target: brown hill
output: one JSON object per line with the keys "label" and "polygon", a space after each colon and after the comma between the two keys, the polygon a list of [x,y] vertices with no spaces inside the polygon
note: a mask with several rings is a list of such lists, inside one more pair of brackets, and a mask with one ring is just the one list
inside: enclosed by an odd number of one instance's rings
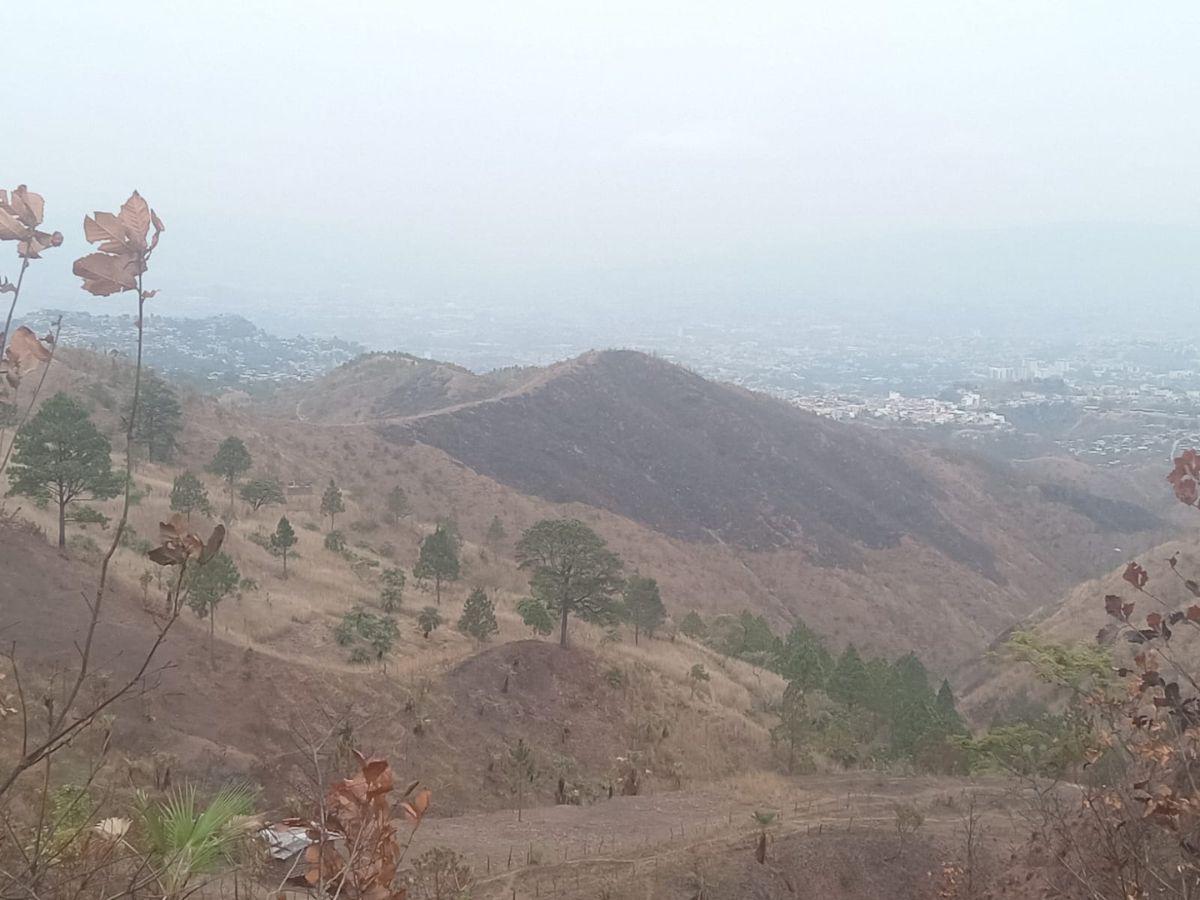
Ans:
{"label": "brown hill", "polygon": [[278,402],[286,409],[294,401],[296,416],[302,420],[324,423],[344,423],[365,422],[414,415],[489,398],[518,385],[531,374],[529,370],[514,368],[478,375],[462,367],[397,352],[365,354],[325,375],[320,382],[320,389],[284,391]]}
{"label": "brown hill", "polygon": [[579,502],[614,512],[677,538],[702,541],[721,540],[755,551],[803,544],[814,549],[814,558],[832,565],[856,564],[861,550],[894,547],[907,534],[986,574],[996,573],[991,549],[948,522],[935,505],[942,488],[908,461],[889,439],[878,432],[848,428],[762,395],[707,380],[687,370],[640,353],[615,351],[591,354],[536,388],[387,429],[390,436],[411,438],[436,446],[488,477],[554,502]]}
{"label": "brown hill", "polygon": [[[468,543],[469,566],[461,590],[482,582],[519,598],[527,580],[512,561],[512,539],[540,517],[567,515],[583,518],[599,530],[633,569],[660,579],[669,611],[677,620],[691,608],[708,615],[750,608],[784,629],[799,616],[838,645],[852,640],[874,652],[897,654],[916,648],[933,668],[945,672],[977,656],[996,635],[1112,563],[1114,546],[1128,551],[1162,539],[1139,504],[1093,502],[1099,483],[1072,480],[1063,491],[1045,467],[1030,474],[878,429],[830,422],[761,395],[714,383],[642,353],[594,353],[544,369],[510,373],[491,397],[398,392],[379,402],[368,393],[371,384],[396,386],[387,367],[411,368],[409,359],[386,354],[349,364],[335,377],[305,387],[299,401],[308,420],[296,419],[294,402],[270,415],[197,396],[189,397],[179,452],[170,466],[147,468],[165,494],[180,467],[200,472],[224,436],[238,433],[251,448],[256,468],[301,486],[336,477],[351,507],[339,521],[357,548],[410,569],[420,537],[440,517],[454,517]],[[98,420],[115,432],[127,373],[115,363],[64,349],[46,393],[61,387],[83,396]],[[286,588],[300,617],[327,607],[348,587],[321,570],[307,583],[308,554]],[[350,411],[351,422],[316,420],[311,411],[332,408],[352,383],[360,410],[420,410],[379,419]],[[407,492],[413,515],[396,525],[387,524],[382,498],[393,483]],[[310,515],[312,529],[320,528],[317,490],[290,492],[288,516]],[[484,535],[492,516],[500,516],[510,536],[499,546],[487,547]],[[246,528],[271,529],[279,513],[266,509],[256,516],[239,509]],[[257,579],[270,557],[246,562]],[[148,508],[138,530],[154,528],[154,510]]]}
{"label": "brown hill", "polygon": [[[798,614],[839,642],[851,640],[888,651],[915,646],[938,666],[954,665],[977,654],[995,634],[1055,598],[1075,582],[1108,566],[1112,546],[1143,546],[1155,540],[1159,519],[1135,501],[1106,499],[1076,481],[1060,482],[1040,469],[1025,474],[993,461],[949,451],[915,437],[822,419],[771,398],[707,380],[678,366],[632,351],[595,352],[524,377],[516,386],[485,399],[367,424],[401,454],[418,447],[434,447],[486,482],[544,505],[604,512],[602,530],[637,562],[661,578],[689,605],[718,612],[748,604],[784,626]],[[318,395],[326,388],[319,382],[308,390]]]}
{"label": "brown hill", "polygon": [[[127,762],[115,777],[141,785],[155,761],[208,785],[239,777],[263,786],[270,804],[289,803],[288,792],[303,782],[304,742],[343,722],[359,747],[390,755],[437,792],[439,814],[510,807],[514,795],[506,765],[511,748],[526,741],[540,774],[524,792],[529,804],[553,803],[559,776],[572,800],[590,803],[637,766],[642,792],[673,790],[772,764],[768,717],[754,713],[781,684],[684,641],[643,647],[601,645],[585,625],[577,629],[577,645],[565,650],[550,642],[516,639],[522,630],[505,610],[499,644],[483,650],[448,628],[435,642],[421,639],[405,613],[395,663],[387,669],[350,665],[332,637],[336,616],[288,614],[286,599],[255,595],[226,601],[210,658],[206,624],[187,612],[176,622],[143,684],[114,708],[114,740]],[[21,668],[23,683],[35,690],[75,671],[96,577],[95,559],[62,557],[37,530],[0,518],[0,627]],[[148,599],[122,575],[112,584],[97,637],[88,694],[122,682],[141,662],[155,635],[154,607],[160,601],[151,584]],[[699,659],[713,668],[712,691],[697,697],[690,689],[686,671]],[[224,547],[242,561],[255,549],[235,532]],[[0,733],[0,757],[13,750],[20,734],[12,729]],[[127,573],[137,554],[125,550],[117,555],[117,572]],[[274,628],[264,632],[245,625],[264,613]]]}

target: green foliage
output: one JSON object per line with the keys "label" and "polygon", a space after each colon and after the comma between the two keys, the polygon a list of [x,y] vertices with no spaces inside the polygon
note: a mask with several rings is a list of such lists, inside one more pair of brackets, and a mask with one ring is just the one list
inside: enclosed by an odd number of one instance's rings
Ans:
{"label": "green foliage", "polygon": [[482,642],[499,631],[493,603],[482,588],[475,588],[467,598],[462,614],[457,623],[457,630]]}
{"label": "green foliage", "polygon": [[270,537],[270,548],[282,557],[283,563],[283,577],[287,578],[287,564],[288,552],[298,542],[295,532],[286,516],[282,516],[278,522],[276,530]]}
{"label": "green foliage", "polygon": [[100,807],[87,788],[72,784],[65,784],[52,789],[49,798],[49,807],[42,830],[41,851],[45,858],[72,858],[85,846],[86,829]]}
{"label": "green foliage", "polygon": [[345,614],[334,631],[335,641],[341,646],[355,647],[350,658],[352,662],[368,661],[372,658],[380,660],[390,651],[399,633],[397,623],[389,616],[380,616],[356,607]]}
{"label": "green foliage", "polygon": [[795,683],[804,691],[823,687],[833,667],[833,662],[822,638],[800,620],[790,630],[777,656],[775,670],[791,683]]}
{"label": "green foliage", "polygon": [[611,687],[619,689],[624,687],[626,683],[626,677],[624,672],[620,667],[614,666],[606,670],[603,677],[606,683]]}
{"label": "green foliage", "polygon": [[386,512],[394,524],[409,513],[410,508],[407,496],[403,489],[399,485],[395,485],[388,494],[385,501]]}
{"label": "green foliage", "polygon": [[704,641],[708,639],[708,627],[699,613],[693,610],[688,613],[683,619],[680,624],[680,631],[686,636],[695,640]]}
{"label": "green foliage", "polygon": [[144,845],[142,849],[161,871],[159,878],[168,900],[186,896],[188,886],[197,876],[216,872],[224,865],[233,863],[247,836],[241,821],[253,812],[254,795],[247,787],[225,786],[207,806],[200,807],[194,785],[174,791],[163,800],[153,801],[139,791],[136,802],[137,834]]}
{"label": "green foliage", "polygon": [[381,571],[380,578],[381,582],[380,605],[386,612],[394,612],[400,610],[406,579],[403,569],[395,568],[388,568]]}
{"label": "green foliage", "polygon": [[753,615],[747,609],[736,615],[719,615],[709,624],[707,643],[721,653],[765,667],[773,664],[780,654],[782,643],[762,616]]}
{"label": "green foliage", "polygon": [[211,515],[212,511],[206,488],[199,478],[189,471],[184,471],[174,478],[170,499],[170,510],[182,513],[190,520],[192,512],[198,512],[204,515]]}
{"label": "green foliage", "polygon": [[826,687],[827,693],[834,699],[849,706],[869,706],[871,697],[871,685],[866,668],[856,648],[852,645],[848,645],[831,672]]}
{"label": "green foliage", "polygon": [[1044,681],[1076,691],[1090,689],[1103,689],[1111,684],[1113,669],[1111,655],[1108,649],[1098,644],[1063,645],[1049,641],[1032,632],[1015,632],[1005,644],[1005,649],[1013,659],[1030,665],[1038,677]]}
{"label": "green foliage", "polygon": [[662,601],[657,580],[635,574],[626,581],[623,592],[624,614],[635,627],[635,645],[638,641],[640,632],[645,632],[650,638],[657,628],[661,626],[666,617],[665,607]]}
{"label": "green foliage", "polygon": [[435,584],[435,594],[437,602],[440,606],[440,593],[442,583],[456,581],[460,575],[460,564],[458,550],[458,542],[453,531],[440,524],[432,534],[425,537],[421,544],[418,561],[413,570],[414,577],[420,580],[433,580]]}
{"label": "green foliage", "polygon": [[578,519],[543,519],[524,532],[516,547],[516,558],[521,568],[533,571],[530,583],[532,595],[544,604],[550,612],[559,615],[561,623],[561,644],[566,645],[568,616],[573,613],[593,622],[608,624],[614,621],[618,610],[614,597],[623,585],[621,577],[622,561],[593,530]]}
{"label": "green foliage", "polygon": [[771,732],[772,740],[784,742],[788,748],[787,770],[789,774],[795,774],[799,752],[807,739],[813,735],[816,723],[810,704],[808,692],[800,680],[792,680],[785,690],[780,708],[780,722]]}
{"label": "green foliage", "polygon": [[277,478],[262,476],[250,480],[240,488],[239,495],[255,512],[267,505],[283,505],[286,501],[282,484]]}
{"label": "green foliage", "polygon": [[502,522],[498,516],[493,516],[485,535],[485,542],[493,549],[497,548],[507,537],[507,532]]}
{"label": "green foliage", "polygon": [[553,631],[554,621],[549,611],[544,603],[532,597],[520,599],[517,605],[517,611],[525,625],[540,635],[548,635]]}
{"label": "green foliage", "polygon": [[935,712],[948,733],[956,733],[966,731],[966,726],[961,716],[957,711],[955,698],[949,680],[943,679],[935,700]]}
{"label": "green foliage", "polygon": [[689,671],[689,680],[691,687],[691,693],[694,698],[697,691],[706,689],[705,687],[711,680],[711,676],[703,664],[697,663],[692,665]]}
{"label": "green foliage", "polygon": [[330,516],[330,528],[334,528],[336,516],[345,511],[344,497],[332,477],[323,494],[320,509],[321,514]]}
{"label": "green foliage", "polygon": [[207,468],[209,472],[225,479],[227,483],[231,511],[233,506],[234,489],[237,478],[249,470],[252,464],[252,457],[244,442],[239,438],[231,436],[223,440]]}
{"label": "green foliage", "polygon": [[70,522],[82,527],[94,524],[99,525],[102,529],[107,527],[110,520],[109,517],[94,507],[86,505],[78,505],[69,512],[67,517]]}
{"label": "green foliage", "polygon": [[226,552],[221,551],[205,564],[188,567],[184,582],[186,603],[200,619],[215,616],[216,609],[222,600],[238,589],[241,582],[241,576],[232,558]]}
{"label": "green foliage", "polygon": [[106,499],[117,496],[124,489],[124,478],[111,469],[111,445],[91,421],[83,407],[64,393],[58,393],[47,401],[16,435],[8,472],[11,495],[23,495],[40,502],[54,501],[59,511],[59,547],[65,547],[66,506],[77,501]]}
{"label": "green foliage", "polygon": [[252,458],[244,442],[239,438],[231,436],[222,441],[208,467],[209,472],[232,481],[249,470],[252,464]]}
{"label": "green foliage", "polygon": [[1091,729],[1081,716],[1066,715],[1059,717],[1051,717],[1037,723],[1024,722],[993,727],[977,737],[957,736],[951,740],[966,751],[973,771],[1002,772],[1026,776],[1063,777],[1075,766],[1081,764],[1090,745]]}
{"label": "green foliage", "polygon": [[324,545],[325,549],[335,553],[343,553],[346,549],[346,541],[343,532],[339,530],[334,530],[325,535],[324,540]]}
{"label": "green foliage", "polygon": [[133,439],[146,447],[147,458],[151,461],[166,461],[172,457],[175,449],[177,436],[182,428],[182,409],[175,393],[163,379],[147,369],[143,373]]}
{"label": "green foliage", "polygon": [[435,607],[425,606],[419,613],[417,619],[418,626],[427,640],[433,631],[440,627],[443,622],[441,614]]}

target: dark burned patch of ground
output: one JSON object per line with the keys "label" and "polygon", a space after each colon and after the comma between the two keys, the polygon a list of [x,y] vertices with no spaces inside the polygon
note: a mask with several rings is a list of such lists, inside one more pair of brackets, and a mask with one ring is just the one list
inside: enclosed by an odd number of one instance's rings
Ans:
{"label": "dark burned patch of ground", "polygon": [[1093,522],[1097,527],[1109,531],[1133,533],[1151,530],[1163,526],[1162,520],[1137,504],[1122,500],[1103,497],[1077,487],[1063,484],[1040,484],[1039,490],[1043,498],[1051,502],[1063,504]]}
{"label": "dark burned patch of ground", "polygon": [[533,390],[383,429],[394,438],[412,437],[440,448],[481,473],[525,492],[556,502],[577,501],[619,513],[672,536],[693,540],[719,539],[752,549],[771,549],[800,543],[812,548],[817,560],[832,565],[856,565],[860,548],[892,547],[909,534],[988,575],[995,570],[990,550],[949,523],[936,508],[940,487],[910,464],[896,444],[881,434],[835,424],[767,397],[706,380],[682,368],[639,353],[614,351],[590,355]]}

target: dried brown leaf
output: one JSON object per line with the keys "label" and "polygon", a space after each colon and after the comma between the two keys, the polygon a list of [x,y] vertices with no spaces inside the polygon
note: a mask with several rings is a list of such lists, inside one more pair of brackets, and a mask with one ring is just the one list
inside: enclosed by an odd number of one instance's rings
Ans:
{"label": "dried brown leaf", "polygon": [[16,365],[23,367],[42,362],[50,361],[51,351],[43,345],[34,332],[26,326],[21,325],[14,331],[12,337],[7,343],[5,354]]}
{"label": "dried brown leaf", "polygon": [[8,209],[28,228],[35,228],[42,223],[44,212],[44,200],[41,195],[28,190],[25,185],[20,185],[12,192],[8,202]]}
{"label": "dried brown leaf", "polygon": [[17,217],[6,209],[0,207],[0,240],[22,240],[28,233],[29,229],[23,225]]}
{"label": "dried brown leaf", "polygon": [[125,227],[130,240],[139,250],[145,250],[147,246],[146,239],[151,223],[151,212],[147,203],[135,189],[127,201],[121,207],[118,218]]}
{"label": "dried brown leaf", "polygon": [[18,256],[23,258],[32,259],[40,258],[40,253],[47,249],[61,246],[64,238],[61,232],[50,233],[34,230],[23,240],[18,245]]}
{"label": "dried brown leaf", "polygon": [[98,211],[92,216],[85,216],[84,225],[85,239],[90,243],[98,243],[100,252],[119,254],[131,249],[131,241],[127,227],[115,214]]}
{"label": "dried brown leaf", "polygon": [[116,256],[100,252],[94,252],[75,261],[72,273],[84,279],[83,289],[97,296],[105,296],[137,288],[138,261],[132,258]]}
{"label": "dried brown leaf", "polygon": [[225,528],[223,524],[218,524],[214,529],[204,546],[199,559],[200,564],[205,564],[213,558],[219,551],[224,539],[226,532]]}

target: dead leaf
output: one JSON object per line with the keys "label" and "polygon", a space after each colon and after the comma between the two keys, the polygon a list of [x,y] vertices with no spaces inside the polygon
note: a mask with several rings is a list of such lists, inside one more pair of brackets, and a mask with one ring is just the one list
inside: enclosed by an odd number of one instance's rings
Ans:
{"label": "dead leaf", "polygon": [[14,215],[28,228],[35,228],[42,223],[44,212],[44,198],[39,194],[28,190],[26,186],[22,184],[12,191],[8,204],[9,211]]}
{"label": "dead leaf", "polygon": [[1135,561],[1130,561],[1121,577],[1126,581],[1131,584],[1139,590],[1143,589],[1148,580],[1148,574],[1144,568]]}
{"label": "dead leaf", "polygon": [[[138,289],[137,278],[147,270],[147,260],[157,241],[161,223],[138,192],[134,191],[116,214],[98,211],[84,219],[84,235],[89,242],[97,245],[96,251],[76,261],[74,269],[76,275],[84,279],[83,289],[95,295],[106,296],[123,291]],[[146,238],[152,223],[156,225],[154,245],[148,245]]]}
{"label": "dead leaf", "polygon": [[73,266],[73,274],[84,279],[83,289],[97,296],[107,296],[129,290],[135,290],[137,285],[138,263],[136,259],[95,252],[76,260]]}
{"label": "dead leaf", "polygon": [[224,539],[226,532],[225,528],[223,524],[218,524],[214,529],[204,547],[199,560],[200,565],[205,564],[213,558],[219,551]]}
{"label": "dead leaf", "polygon": [[432,793],[429,789],[423,789],[414,796],[412,800],[401,804],[401,807],[404,812],[407,819],[415,824],[419,823],[422,819],[430,804]]}
{"label": "dead leaf", "polygon": [[141,250],[147,248],[146,239],[151,223],[151,215],[149,207],[143,197],[135,190],[130,197],[121,207],[118,218],[125,227],[129,237]]}

